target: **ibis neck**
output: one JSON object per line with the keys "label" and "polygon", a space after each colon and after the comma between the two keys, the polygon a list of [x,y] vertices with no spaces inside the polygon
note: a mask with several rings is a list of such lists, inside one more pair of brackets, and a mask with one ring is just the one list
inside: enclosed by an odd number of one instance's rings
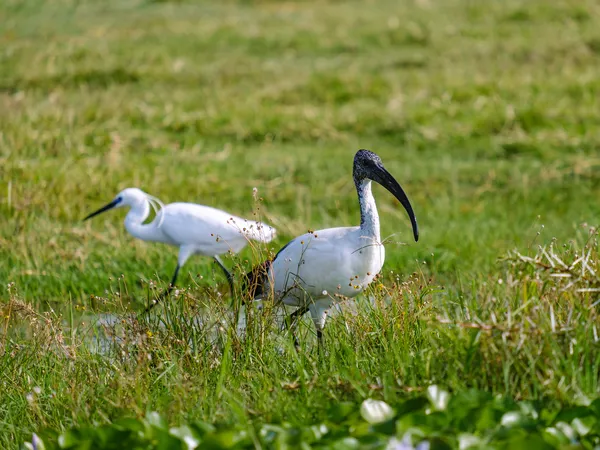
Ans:
{"label": "ibis neck", "polygon": [[156,225],[156,221],[146,224],[143,223],[148,217],[150,213],[150,203],[145,199],[131,208],[125,219],[125,227],[131,235],[142,240],[151,241],[161,241],[162,234]]}
{"label": "ibis neck", "polygon": [[365,179],[356,182],[356,186],[359,200],[361,216],[361,222],[360,226],[362,233],[362,235],[371,237],[377,241],[375,242],[380,242],[380,225],[378,213],[374,197],[373,198],[371,187],[371,180],[365,178]]}

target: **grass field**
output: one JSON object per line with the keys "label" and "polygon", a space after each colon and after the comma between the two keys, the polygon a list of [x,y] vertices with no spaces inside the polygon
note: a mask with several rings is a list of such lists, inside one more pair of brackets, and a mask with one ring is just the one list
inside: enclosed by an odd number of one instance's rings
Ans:
{"label": "grass field", "polygon": [[[394,404],[421,393],[433,383],[457,393],[472,388],[559,408],[567,404],[588,404],[600,394],[597,290],[600,286],[596,225],[600,222],[600,4],[591,0],[442,0],[317,2],[243,1],[204,2],[168,1],[6,0],[0,3],[0,217],[0,308],[0,448],[14,448],[36,431],[108,423],[124,416],[141,417],[156,410],[172,425],[198,420],[239,426],[249,433],[264,422],[307,425],[325,420],[331,405],[374,397]],[[308,321],[303,329],[302,350],[296,355],[289,337],[275,331],[269,311],[252,316],[246,336],[238,337],[226,322],[213,342],[193,318],[199,312],[224,321],[229,305],[226,282],[209,258],[193,257],[180,276],[181,295],[146,322],[128,318],[167,283],[176,265],[176,249],[133,240],[123,229],[123,211],[111,212],[83,224],[80,220],[129,185],[139,187],[165,201],[194,201],[247,217],[255,213],[279,229],[279,239],[265,247],[251,248],[225,261],[239,275],[306,229],[359,224],[359,210],[351,175],[353,154],[361,147],[376,151],[410,196],[421,228],[421,241],[412,243],[410,226],[400,205],[381,187],[374,188],[384,235],[389,238],[382,282],[370,291],[379,309],[359,300],[358,314],[328,324],[323,351],[318,353]],[[92,321],[89,311],[115,314],[123,322],[125,341],[115,341],[109,352],[98,354],[82,344]]]}

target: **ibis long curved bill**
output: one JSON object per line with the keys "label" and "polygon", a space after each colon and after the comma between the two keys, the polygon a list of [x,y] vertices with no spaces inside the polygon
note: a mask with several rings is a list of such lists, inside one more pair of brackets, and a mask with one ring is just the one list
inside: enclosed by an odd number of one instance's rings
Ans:
{"label": "ibis long curved bill", "polygon": [[120,203],[121,203],[122,199],[121,197],[117,197],[116,199],[99,209],[85,217],[82,221],[85,221],[98,215],[104,212],[114,208]]}
{"label": "ibis long curved bill", "polygon": [[381,165],[377,164],[374,169],[372,169],[369,175],[369,178],[386,188],[403,206],[407,212],[411,222],[415,242],[418,241],[419,235],[417,220],[410,202],[406,194],[400,185],[392,175]]}

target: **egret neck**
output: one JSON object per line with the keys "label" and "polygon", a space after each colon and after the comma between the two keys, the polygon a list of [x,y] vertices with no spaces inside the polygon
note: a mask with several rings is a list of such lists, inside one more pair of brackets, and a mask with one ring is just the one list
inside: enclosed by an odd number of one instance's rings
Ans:
{"label": "egret neck", "polygon": [[372,193],[371,182],[368,178],[364,178],[364,179],[356,181],[356,185],[360,207],[361,221],[360,226],[361,232],[361,236],[372,238],[375,243],[380,243],[380,226],[379,217],[374,197]]}
{"label": "egret neck", "polygon": [[150,213],[150,205],[148,200],[145,198],[139,200],[136,204],[132,206],[126,217],[124,222],[126,230],[134,237],[147,241],[164,241],[163,233],[159,230],[156,224],[156,219],[150,223],[146,224],[143,223],[148,217]]}

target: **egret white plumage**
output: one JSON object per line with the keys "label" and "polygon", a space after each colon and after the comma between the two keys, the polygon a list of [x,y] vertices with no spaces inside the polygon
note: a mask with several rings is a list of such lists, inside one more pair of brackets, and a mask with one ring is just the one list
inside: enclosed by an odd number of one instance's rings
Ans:
{"label": "egret white plumage", "polygon": [[[250,239],[267,243],[275,237],[276,232],[274,228],[260,222],[244,219],[215,208],[192,203],[173,203],[165,205],[158,199],[137,188],[127,188],[120,192],[111,202],[84,218],[84,221],[113,208],[130,207],[129,211],[125,218],[125,227],[131,235],[145,241],[165,243],[179,247],[178,262],[168,289],[163,295],[167,295],[175,285],[180,269],[193,253],[212,257],[225,273],[233,296],[233,278],[218,255],[230,252],[237,253],[245,247]],[[144,223],[153,208],[157,216],[149,223]]]}
{"label": "egret white plumage", "polygon": [[[380,234],[380,223],[375,201],[371,189],[371,180],[379,183],[395,196],[406,210],[411,222],[415,241],[418,241],[418,225],[411,205],[404,191],[391,174],[385,169],[379,156],[369,150],[359,150],[354,157],[353,175],[359,201],[361,218],[360,226],[332,228],[306,233],[292,240],[279,251],[273,260],[263,263],[259,268],[263,273],[263,278],[254,289],[255,299],[264,298],[269,292],[273,293],[275,300],[298,308],[291,316],[292,321],[309,310],[317,331],[317,336],[321,338],[328,308],[341,298],[355,297],[369,285],[382,268],[385,256],[385,251]],[[249,276],[250,282],[256,282],[257,272]]]}

